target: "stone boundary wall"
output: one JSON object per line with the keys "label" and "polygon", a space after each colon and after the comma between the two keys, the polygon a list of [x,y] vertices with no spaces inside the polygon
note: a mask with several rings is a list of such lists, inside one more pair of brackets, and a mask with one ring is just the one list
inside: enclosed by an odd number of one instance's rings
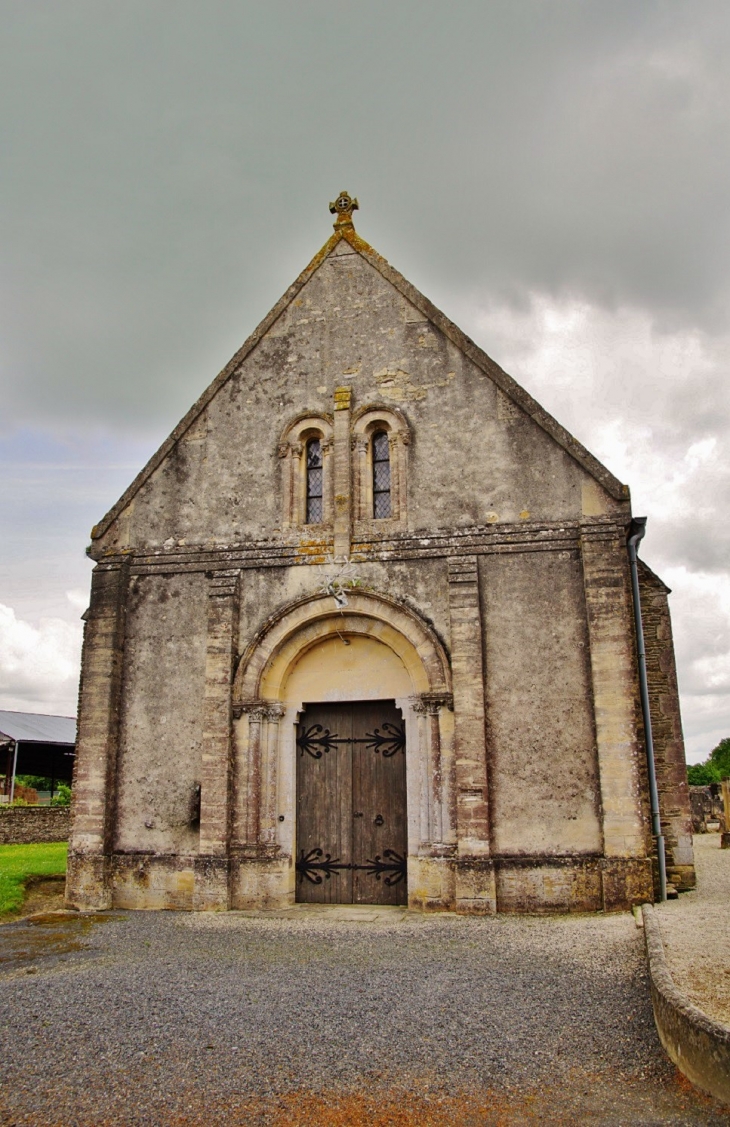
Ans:
{"label": "stone boundary wall", "polygon": [[690,793],[693,833],[708,833],[707,822],[717,822],[721,830],[725,828],[724,823],[726,819],[720,784],[711,784],[709,785],[693,785],[689,787]]}
{"label": "stone boundary wall", "polygon": [[677,988],[667,967],[659,925],[651,905],[645,903],[642,908],[654,1017],[660,1041],[671,1060],[692,1083],[725,1105],[730,1106],[730,1028],[710,1018],[688,1000]]}
{"label": "stone boundary wall", "polygon": [[70,826],[70,807],[30,806],[0,807],[0,844],[20,844],[68,841]]}

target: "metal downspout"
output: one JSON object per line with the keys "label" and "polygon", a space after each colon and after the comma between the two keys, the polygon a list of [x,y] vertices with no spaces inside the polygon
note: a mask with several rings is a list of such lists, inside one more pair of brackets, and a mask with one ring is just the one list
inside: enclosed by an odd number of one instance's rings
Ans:
{"label": "metal downspout", "polygon": [[637,556],[637,546],[645,534],[647,517],[632,519],[628,540],[638,660],[641,703],[645,733],[646,750],[649,779],[652,833],[656,841],[660,886],[660,901],[667,901],[667,888],[665,844],[661,828],[658,789],[657,785],[646,664],[646,657],[639,588]]}

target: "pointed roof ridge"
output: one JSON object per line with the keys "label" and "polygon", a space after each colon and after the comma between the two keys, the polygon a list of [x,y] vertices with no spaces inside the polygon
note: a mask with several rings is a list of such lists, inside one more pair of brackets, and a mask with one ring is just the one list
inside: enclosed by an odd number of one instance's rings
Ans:
{"label": "pointed roof ridge", "polygon": [[618,479],[485,352],[356,232],[351,220],[347,223],[336,222],[334,232],[225,366],[208,386],[134,479],[116,503],[91,530],[92,541],[101,538],[229,378],[296,297],[311,277],[341,241],[345,241],[357,252],[466,355],[511,399],[545,431],[616,500],[625,501],[629,496],[629,488]]}

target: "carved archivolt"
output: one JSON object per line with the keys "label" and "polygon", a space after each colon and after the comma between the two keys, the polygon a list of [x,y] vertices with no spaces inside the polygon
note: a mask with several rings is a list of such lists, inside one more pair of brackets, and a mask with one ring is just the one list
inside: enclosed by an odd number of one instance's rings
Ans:
{"label": "carved archivolt", "polygon": [[447,694],[452,691],[449,663],[444,649],[434,632],[419,615],[396,601],[379,594],[348,591],[348,605],[346,613],[338,611],[329,595],[318,595],[293,602],[270,618],[250,644],[242,658],[236,675],[233,694],[234,709],[245,701],[280,699],[290,667],[303,650],[331,635],[370,634],[394,650],[408,670],[415,694]]}
{"label": "carved archivolt", "polygon": [[338,611],[329,595],[320,594],[290,603],[266,621],[245,651],[236,674],[233,693],[236,739],[234,778],[233,849],[253,857],[295,855],[295,799],[296,727],[303,702],[290,698],[291,674],[306,652],[333,637],[343,641],[365,636],[392,649],[404,667],[413,692],[400,699],[408,734],[406,745],[410,856],[445,856],[455,843],[453,767],[453,705],[450,668],[446,652],[430,626],[416,612],[385,596],[356,590],[349,592],[347,610]]}
{"label": "carved archivolt", "polygon": [[311,526],[315,529],[332,524],[334,510],[332,461],[333,443],[333,420],[331,415],[302,414],[296,417],[287,427],[281,437],[278,447],[278,454],[282,462],[283,509],[282,514],[283,528],[302,527],[306,524],[307,446],[311,440],[318,439],[321,444],[323,471],[323,518],[320,525]]}

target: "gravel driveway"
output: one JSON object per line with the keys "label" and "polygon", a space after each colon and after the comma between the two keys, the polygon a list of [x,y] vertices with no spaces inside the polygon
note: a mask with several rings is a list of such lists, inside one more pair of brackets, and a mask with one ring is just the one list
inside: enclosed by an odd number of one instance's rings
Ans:
{"label": "gravel driveway", "polygon": [[52,917],[0,927],[0,1124],[99,1127],[103,1125],[336,1124],[410,1125],[557,1123],[626,1124],[730,1124],[730,1114],[692,1090],[667,1061],[654,1032],[641,933],[630,916],[475,919],[352,909],[340,912],[305,908],[278,914],[111,913],[94,917]]}

